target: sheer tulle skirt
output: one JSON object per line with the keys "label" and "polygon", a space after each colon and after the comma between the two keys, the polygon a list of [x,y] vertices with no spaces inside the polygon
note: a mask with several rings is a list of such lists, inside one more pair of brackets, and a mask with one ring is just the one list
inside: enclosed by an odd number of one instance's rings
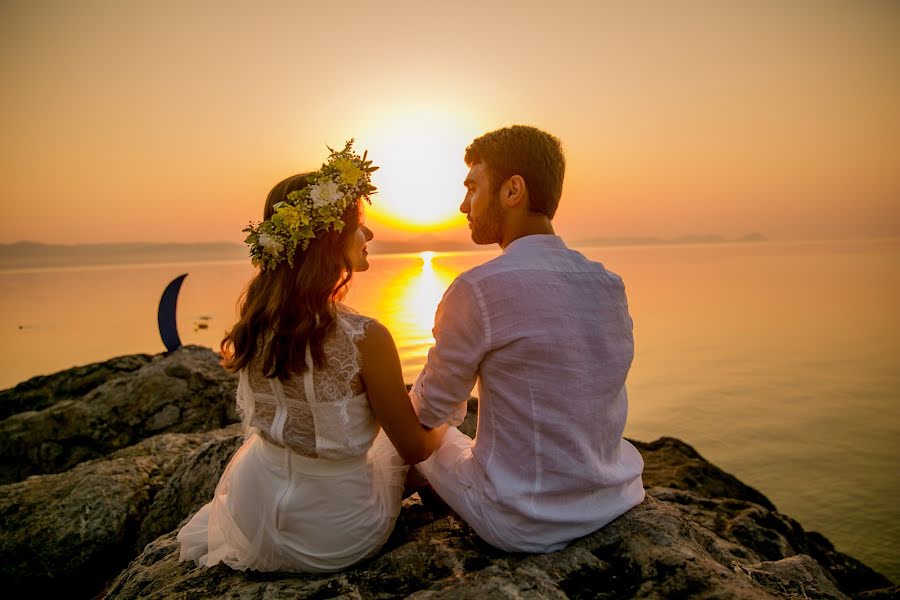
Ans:
{"label": "sheer tulle skirt", "polygon": [[239,570],[324,572],[339,570],[376,554],[389,536],[399,513],[407,468],[382,430],[366,455],[338,461],[307,458],[266,441],[256,434],[249,437],[228,464],[217,486],[213,500],[200,509],[176,536],[181,544],[180,560],[194,560],[199,566],[212,566],[220,562]]}

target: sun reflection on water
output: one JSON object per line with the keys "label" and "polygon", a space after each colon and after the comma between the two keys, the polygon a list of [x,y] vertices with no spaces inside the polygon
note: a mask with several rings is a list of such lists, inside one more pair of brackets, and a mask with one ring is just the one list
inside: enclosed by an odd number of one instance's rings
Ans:
{"label": "sun reflection on water", "polygon": [[427,352],[434,342],[431,331],[433,326],[435,312],[444,292],[459,272],[441,264],[438,253],[427,251],[419,253],[421,261],[399,270],[385,284],[384,291],[381,295],[377,312],[397,342],[406,381],[413,381],[424,363]]}

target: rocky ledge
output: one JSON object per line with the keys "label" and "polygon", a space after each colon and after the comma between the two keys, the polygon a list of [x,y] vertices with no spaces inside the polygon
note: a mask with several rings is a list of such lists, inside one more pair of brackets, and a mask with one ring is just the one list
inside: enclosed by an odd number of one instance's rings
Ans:
{"label": "rocky ledge", "polygon": [[[646,501],[610,524],[555,553],[536,555],[503,553],[483,543],[463,521],[439,501],[414,495],[405,501],[396,530],[380,554],[353,569],[331,575],[237,572],[221,566],[205,570],[179,561],[175,534],[182,523],[210,498],[219,475],[242,440],[233,410],[234,378],[222,372],[212,351],[190,346],[171,355],[126,357],[32,380],[0,394],[0,404],[13,408],[0,424],[3,472],[9,482],[0,487],[0,575],[5,596],[130,599],[279,598],[485,599],[690,598],[876,599],[898,597],[900,589],[879,573],[837,550],[820,534],[805,531],[796,521],[778,511],[764,495],[708,462],[688,445],[670,437],[647,443],[634,442],[645,458]],[[474,428],[474,417],[463,427]]]}

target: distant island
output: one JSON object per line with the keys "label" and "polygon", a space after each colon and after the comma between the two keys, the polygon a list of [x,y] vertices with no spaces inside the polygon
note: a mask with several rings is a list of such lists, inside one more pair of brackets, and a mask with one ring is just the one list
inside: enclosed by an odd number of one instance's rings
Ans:
{"label": "distant island", "polygon": [[224,260],[238,260],[247,258],[247,248],[242,244],[224,242],[210,243],[117,243],[63,245],[23,241],[11,244],[0,244],[0,269],[19,269],[57,267],[74,267],[125,264],[138,264],[179,262],[204,262]]}
{"label": "distant island", "polygon": [[685,244],[708,244],[731,243],[764,242],[769,239],[761,233],[754,232],[735,238],[727,238],[718,234],[685,235],[672,238],[646,237],[609,237],[580,240],[571,245],[575,246],[611,246],[634,245],[662,245]]}
{"label": "distant island", "polygon": [[[755,232],[746,234],[737,238],[728,238],[715,234],[685,235],[672,238],[646,237],[612,237],[581,239],[571,241],[567,244],[572,247],[650,245],[702,244],[762,242],[768,241],[767,237],[760,233]],[[416,253],[428,250],[439,252],[466,251],[475,251],[486,248],[477,246],[470,242],[463,242],[434,238],[430,236],[421,236],[405,241],[383,241],[376,239],[369,243],[375,254]]]}
{"label": "distant island", "polygon": [[[248,259],[247,249],[245,244],[226,242],[192,243],[147,243],[55,244],[21,241],[10,244],[0,244],[0,269],[20,269],[135,264],[207,262]],[[732,239],[712,234],[679,236],[674,238],[643,237],[597,238],[577,240],[570,242],[571,247],[683,244],[709,244],[739,242],[762,242],[768,239],[760,233],[752,233]],[[369,243],[372,254],[418,253],[424,251],[449,252],[475,251],[483,248],[469,242],[441,239],[426,235],[420,235],[403,241],[375,240]]]}

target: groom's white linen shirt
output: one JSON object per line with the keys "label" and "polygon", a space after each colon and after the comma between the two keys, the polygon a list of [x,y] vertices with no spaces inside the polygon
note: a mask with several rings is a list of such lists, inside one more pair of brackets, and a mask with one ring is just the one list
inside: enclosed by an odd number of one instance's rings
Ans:
{"label": "groom's white linen shirt", "polygon": [[[447,455],[422,463],[425,475],[437,468],[451,468],[463,482],[469,503],[478,502],[471,494],[478,494],[508,517],[507,539],[493,540],[472,523],[482,537],[503,548],[545,552],[594,530],[642,501],[642,459],[634,447],[622,438],[627,412],[626,376],[633,358],[632,324],[621,278],[570,249],[555,235],[529,235],[510,242],[501,255],[460,275],[445,293],[436,314],[433,332],[436,341],[411,392],[421,422],[430,428],[445,423],[458,426],[465,416],[466,402],[477,379],[479,403],[477,435],[467,464],[439,467]],[[546,534],[566,539],[540,541],[541,527],[552,523]],[[498,527],[498,516],[489,517],[494,528]]]}

